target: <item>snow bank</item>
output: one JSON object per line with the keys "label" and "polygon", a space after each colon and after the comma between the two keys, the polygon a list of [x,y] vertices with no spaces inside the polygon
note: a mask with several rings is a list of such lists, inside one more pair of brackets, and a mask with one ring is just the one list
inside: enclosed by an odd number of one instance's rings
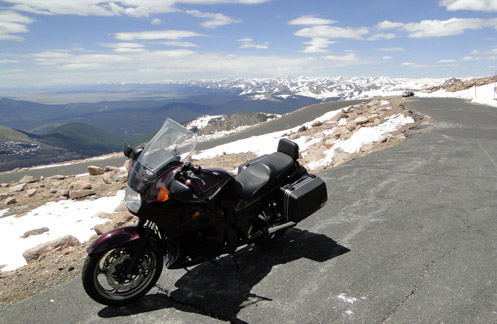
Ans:
{"label": "snow bank", "polygon": [[419,93],[414,94],[419,97],[440,98],[452,98],[467,99],[474,103],[483,104],[492,106],[497,107],[497,94],[495,91],[495,87],[494,83],[489,84],[477,87],[473,87],[465,90],[454,92],[449,92],[444,90],[440,90],[430,93],[417,92]]}
{"label": "snow bank", "polygon": [[[95,225],[107,222],[109,220],[94,216],[100,212],[112,213],[117,206],[123,201],[124,195],[124,191],[119,191],[117,195],[112,197],[106,197],[94,200],[75,201],[71,200],[64,200],[56,202],[51,202],[30,211],[22,217],[12,216],[0,218],[0,246],[2,246],[2,252],[0,255],[0,265],[7,265],[1,270],[6,271],[13,270],[27,264],[22,255],[24,251],[35,246],[67,235],[71,235],[77,238],[82,243],[88,240],[96,232],[92,229]],[[44,227],[48,227],[49,231],[39,235],[34,235],[27,238],[20,238],[25,232]],[[0,215],[6,212],[1,210]]]}

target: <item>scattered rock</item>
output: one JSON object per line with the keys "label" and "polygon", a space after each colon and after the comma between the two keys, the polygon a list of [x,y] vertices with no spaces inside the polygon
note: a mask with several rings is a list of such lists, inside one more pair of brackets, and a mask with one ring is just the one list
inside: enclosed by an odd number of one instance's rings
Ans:
{"label": "scattered rock", "polygon": [[65,236],[58,239],[41,244],[27,250],[23,254],[23,256],[28,263],[34,261],[38,260],[41,256],[45,254],[53,251],[58,248],[63,249],[70,246],[79,246],[80,244],[77,238],[70,235]]}
{"label": "scattered rock", "polygon": [[119,227],[124,225],[133,219],[134,217],[132,214],[127,211],[117,214],[113,222],[115,227]]}
{"label": "scattered rock", "polygon": [[44,227],[42,228],[36,229],[25,232],[21,237],[22,238],[26,238],[30,236],[43,234],[44,233],[49,231],[49,229],[48,227]]}
{"label": "scattered rock", "polygon": [[105,172],[103,168],[96,166],[88,166],[88,171],[91,176],[97,175],[101,175]]}
{"label": "scattered rock", "polygon": [[104,172],[115,172],[119,171],[119,168],[114,166],[107,166],[104,168]]}
{"label": "scattered rock", "polygon": [[12,187],[10,187],[9,192],[9,193],[20,192],[26,189],[27,187],[26,183],[23,183],[16,185]]}
{"label": "scattered rock", "polygon": [[102,178],[104,182],[104,183],[108,184],[112,184],[112,183],[116,182],[116,174],[112,172],[107,172],[103,174],[102,173]]}
{"label": "scattered rock", "polygon": [[360,116],[356,118],[355,117],[354,121],[356,125],[361,125],[366,123],[369,122],[369,118],[365,116]]}
{"label": "scattered rock", "polygon": [[354,131],[356,129],[357,125],[355,121],[353,120],[354,121],[349,121],[346,126],[346,129],[349,131]]}
{"label": "scattered rock", "polygon": [[21,183],[26,183],[24,184],[37,182],[40,180],[32,176],[28,175],[25,176],[18,182]]}
{"label": "scattered rock", "polygon": [[73,199],[77,199],[93,195],[97,194],[94,192],[96,191],[88,190],[73,190],[69,191],[69,198]]}
{"label": "scattered rock", "polygon": [[8,197],[5,201],[5,206],[13,205],[17,203],[17,200],[16,199],[12,197]]}
{"label": "scattered rock", "polygon": [[36,194],[37,190],[35,189],[28,189],[26,193],[27,197],[32,197]]}
{"label": "scattered rock", "polygon": [[71,188],[77,190],[88,189],[92,189],[92,185],[90,182],[81,180],[74,182],[71,186]]}
{"label": "scattered rock", "polygon": [[108,222],[94,226],[94,231],[95,229],[96,234],[101,235],[115,228],[114,225],[115,224],[111,221],[108,221]]}

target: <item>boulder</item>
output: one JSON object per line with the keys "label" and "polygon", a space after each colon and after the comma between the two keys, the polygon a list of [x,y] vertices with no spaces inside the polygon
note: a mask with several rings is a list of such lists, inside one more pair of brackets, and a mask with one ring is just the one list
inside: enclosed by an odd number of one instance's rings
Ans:
{"label": "boulder", "polygon": [[357,125],[361,125],[366,123],[369,122],[369,118],[365,116],[358,116],[358,117],[354,119],[355,124]]}
{"label": "boulder", "polygon": [[69,197],[69,190],[67,189],[58,189],[56,193],[57,193],[57,196],[62,197]]}
{"label": "boulder", "polygon": [[115,218],[113,222],[115,227],[119,227],[124,225],[133,219],[134,217],[132,214],[127,211],[125,211],[115,216]]}
{"label": "boulder", "polygon": [[329,120],[333,122],[333,121],[337,122],[341,119],[344,118],[348,118],[348,115],[346,114],[342,111],[341,111],[338,113]]}
{"label": "boulder", "polygon": [[102,173],[102,178],[103,182],[107,184],[111,184],[115,182],[116,182],[116,173],[111,172],[107,172],[103,174]]}
{"label": "boulder", "polygon": [[325,144],[326,148],[329,149],[334,146],[335,143],[335,139],[327,139],[324,144]]}
{"label": "boulder", "polygon": [[95,229],[96,234],[101,235],[113,229],[114,229],[114,225],[112,221],[108,221],[108,222],[94,226],[94,231]]}
{"label": "boulder", "polygon": [[36,194],[37,190],[35,189],[28,189],[26,193],[27,195],[27,197],[32,197]]}
{"label": "boulder", "polygon": [[24,184],[37,182],[40,180],[32,176],[28,175],[27,175],[25,176],[20,180],[19,179],[19,183],[26,183]]}
{"label": "boulder", "polygon": [[67,177],[63,175],[54,175],[47,178],[49,180],[63,180]]}
{"label": "boulder", "polygon": [[43,234],[44,233],[49,231],[49,229],[48,227],[44,227],[42,228],[36,229],[25,232],[21,237],[22,238],[26,238],[30,236]]}
{"label": "boulder", "polygon": [[119,168],[114,166],[107,166],[104,168],[104,172],[115,172],[119,170]]}
{"label": "boulder", "polygon": [[97,175],[101,175],[105,172],[103,168],[96,166],[88,166],[88,171],[91,176]]}
{"label": "boulder", "polygon": [[38,260],[41,256],[54,250],[58,248],[63,249],[72,246],[79,246],[80,244],[77,238],[70,235],[66,235],[66,236],[59,238],[55,240],[40,244],[34,247],[27,250],[23,253],[23,256],[28,263],[34,261]]}
{"label": "boulder", "polygon": [[357,125],[355,121],[349,121],[346,126],[346,129],[350,131],[354,131],[356,129]]}
{"label": "boulder", "polygon": [[69,198],[74,199],[82,198],[85,197],[96,194],[95,191],[89,190],[72,190],[70,191],[69,192]]}
{"label": "boulder", "polygon": [[71,188],[77,190],[92,189],[92,185],[90,182],[82,180],[74,182],[71,186]]}
{"label": "boulder", "polygon": [[11,187],[10,186],[9,193],[20,192],[26,189],[27,187],[26,183],[22,183]]}
{"label": "boulder", "polygon": [[332,137],[339,138],[344,131],[346,129],[343,127],[336,127],[333,131],[331,135]]}
{"label": "boulder", "polygon": [[12,197],[8,197],[5,201],[5,206],[13,205],[17,203],[17,200],[16,199]]}

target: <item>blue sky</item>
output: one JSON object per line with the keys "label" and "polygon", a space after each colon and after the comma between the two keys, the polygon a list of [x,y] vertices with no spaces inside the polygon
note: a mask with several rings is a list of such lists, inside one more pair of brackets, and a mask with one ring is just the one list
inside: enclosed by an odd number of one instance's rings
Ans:
{"label": "blue sky", "polygon": [[6,88],[79,83],[112,82],[131,82],[196,79],[289,77],[382,76],[418,78],[424,77],[443,78],[493,75],[497,70],[497,0],[419,0],[415,1],[383,0],[359,1],[309,0],[78,0],[0,0],[0,87]]}

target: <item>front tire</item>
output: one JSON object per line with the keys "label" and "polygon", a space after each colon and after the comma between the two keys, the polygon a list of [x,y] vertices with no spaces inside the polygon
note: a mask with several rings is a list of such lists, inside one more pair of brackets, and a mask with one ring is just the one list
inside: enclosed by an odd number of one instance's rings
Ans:
{"label": "front tire", "polygon": [[92,255],[88,255],[83,265],[82,274],[83,287],[89,296],[94,300],[105,305],[116,306],[124,305],[134,301],[140,298],[144,295],[154,286],[161,274],[163,265],[163,255],[159,248],[155,247],[150,247],[143,251],[135,270],[130,274],[125,273],[135,253],[125,247],[120,247],[100,252]]}

